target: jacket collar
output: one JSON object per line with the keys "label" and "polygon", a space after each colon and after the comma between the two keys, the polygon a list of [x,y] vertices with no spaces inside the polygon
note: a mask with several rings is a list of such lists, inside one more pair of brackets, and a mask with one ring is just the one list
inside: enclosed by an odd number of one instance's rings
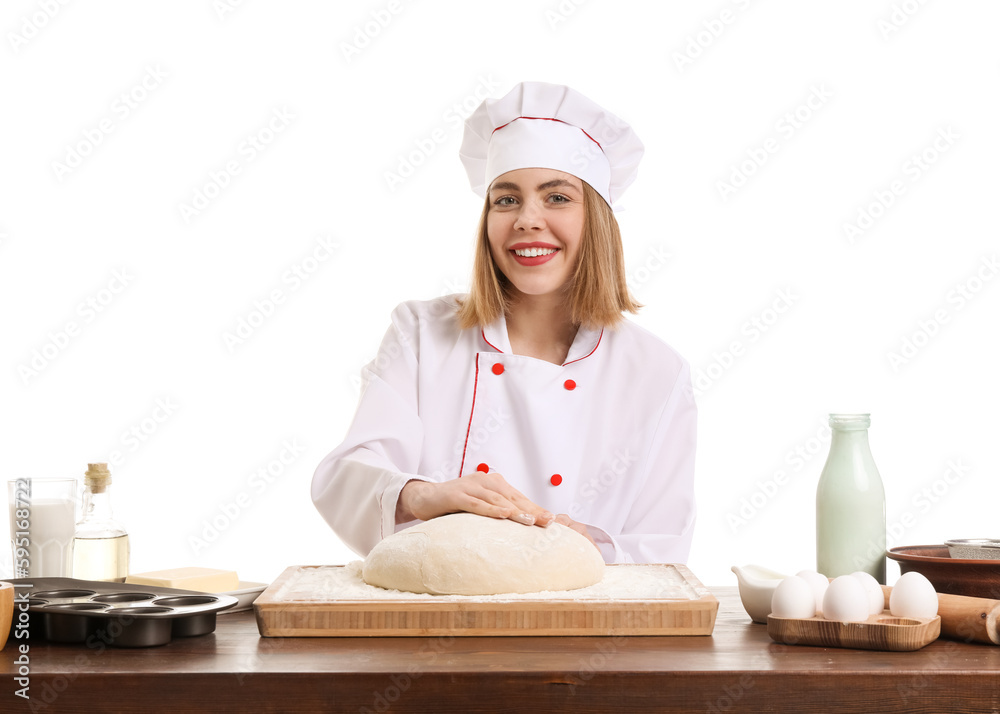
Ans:
{"label": "jacket collar", "polygon": [[[603,329],[586,328],[581,325],[568,352],[564,366],[583,359],[591,355],[597,349],[603,334]],[[507,329],[505,315],[501,315],[498,319],[481,330],[481,335],[484,342],[498,353],[512,354]]]}

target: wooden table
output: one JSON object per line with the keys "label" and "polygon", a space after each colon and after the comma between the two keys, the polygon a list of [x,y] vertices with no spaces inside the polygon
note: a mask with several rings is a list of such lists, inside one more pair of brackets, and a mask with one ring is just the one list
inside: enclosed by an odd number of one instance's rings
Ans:
{"label": "wooden table", "polygon": [[160,648],[90,650],[85,647],[34,643],[30,647],[30,705],[14,695],[16,640],[12,639],[2,653],[0,711],[84,712],[119,711],[289,712],[298,711],[400,712],[492,712],[530,710],[537,712],[726,712],[746,710],[809,712],[988,712],[1000,709],[1000,648],[940,640],[917,652],[895,653],[779,645],[771,641],[764,626],[750,624],[733,587],[711,587],[722,604],[713,637],[563,638],[559,637],[403,638],[259,638],[252,612],[220,616],[215,634],[178,640]]}

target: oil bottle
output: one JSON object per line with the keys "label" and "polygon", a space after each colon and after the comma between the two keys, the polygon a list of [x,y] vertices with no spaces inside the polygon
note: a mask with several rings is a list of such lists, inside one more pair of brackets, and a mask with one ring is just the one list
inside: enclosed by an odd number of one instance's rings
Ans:
{"label": "oil bottle", "polygon": [[85,475],[82,519],[76,525],[73,556],[73,577],[78,579],[104,581],[124,582],[128,573],[129,553],[129,540],[127,532],[121,524],[113,519],[110,498],[111,475],[106,463],[90,463]]}

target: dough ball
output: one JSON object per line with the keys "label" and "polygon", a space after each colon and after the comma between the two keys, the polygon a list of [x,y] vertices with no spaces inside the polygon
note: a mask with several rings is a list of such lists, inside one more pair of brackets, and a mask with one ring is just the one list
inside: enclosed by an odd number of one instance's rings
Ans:
{"label": "dough ball", "polygon": [[362,577],[370,585],[410,592],[443,595],[484,595],[578,589],[602,581],[605,566],[601,554],[587,538],[568,527],[555,523],[543,528],[466,513],[442,516],[398,532],[384,539],[374,547],[364,562]]}

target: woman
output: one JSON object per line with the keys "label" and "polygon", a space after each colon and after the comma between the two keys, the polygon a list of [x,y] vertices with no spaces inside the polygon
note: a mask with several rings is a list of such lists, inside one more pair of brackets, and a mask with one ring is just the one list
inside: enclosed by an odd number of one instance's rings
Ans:
{"label": "woman", "polygon": [[687,362],[660,340],[622,316],[639,308],[626,288],[621,239],[611,205],[634,178],[643,147],[627,124],[570,88],[542,83],[522,83],[500,100],[486,100],[466,122],[461,155],[474,190],[484,198],[470,295],[404,303],[397,307],[376,359],[365,368],[363,389],[355,418],[344,442],[319,465],[311,485],[314,504],[343,541],[363,556],[382,538],[419,521],[460,510],[519,522],[528,527],[545,526],[556,520],[587,536],[608,562],[687,562],[694,522],[693,481],[696,417]]}

